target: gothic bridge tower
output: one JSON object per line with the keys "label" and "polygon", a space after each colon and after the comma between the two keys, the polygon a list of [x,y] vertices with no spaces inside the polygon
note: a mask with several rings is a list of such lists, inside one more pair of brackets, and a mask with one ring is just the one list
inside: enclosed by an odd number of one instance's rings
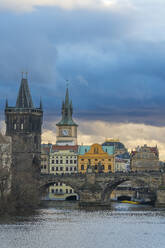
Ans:
{"label": "gothic bridge tower", "polygon": [[34,107],[29,88],[27,78],[22,78],[18,96],[15,107],[8,106],[8,101],[6,100],[5,116],[6,128],[6,135],[12,137],[12,147],[13,163],[13,167],[16,172],[21,171],[28,171],[34,167],[40,169],[41,140],[41,130],[43,117],[42,102],[40,102],[40,107],[36,108]]}
{"label": "gothic bridge tower", "polygon": [[77,129],[78,125],[74,122],[72,118],[73,110],[72,101],[69,100],[69,94],[68,87],[66,91],[65,101],[63,101],[62,106],[62,117],[61,121],[56,124],[57,128],[57,132],[56,141],[57,145],[77,145]]}

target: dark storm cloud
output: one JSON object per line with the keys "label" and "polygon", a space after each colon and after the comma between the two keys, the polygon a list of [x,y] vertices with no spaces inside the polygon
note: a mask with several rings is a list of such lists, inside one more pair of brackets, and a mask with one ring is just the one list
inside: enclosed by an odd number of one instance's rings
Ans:
{"label": "dark storm cloud", "polygon": [[34,100],[38,104],[40,96],[42,96],[46,114],[44,118],[52,119],[54,115],[60,114],[60,108],[65,92],[65,80],[69,78],[70,84],[70,90],[74,105],[75,113],[78,118],[96,120],[141,122],[159,125],[163,125],[164,119],[164,112],[165,102],[164,98],[165,86],[165,74],[164,70],[165,66],[165,42],[158,39],[148,39],[142,36],[145,31],[142,26],[138,26],[136,13],[95,10],[63,10],[59,8],[40,8],[36,11],[31,13],[21,14],[1,13],[0,20],[0,79],[1,103],[7,95],[10,103],[14,104],[18,90],[21,71],[29,71],[29,82]]}

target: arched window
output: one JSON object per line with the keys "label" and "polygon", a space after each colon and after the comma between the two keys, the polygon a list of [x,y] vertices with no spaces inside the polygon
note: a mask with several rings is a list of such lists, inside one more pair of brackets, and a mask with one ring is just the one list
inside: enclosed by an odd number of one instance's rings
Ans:
{"label": "arched window", "polygon": [[96,146],[94,149],[94,153],[97,154],[98,154],[98,148]]}

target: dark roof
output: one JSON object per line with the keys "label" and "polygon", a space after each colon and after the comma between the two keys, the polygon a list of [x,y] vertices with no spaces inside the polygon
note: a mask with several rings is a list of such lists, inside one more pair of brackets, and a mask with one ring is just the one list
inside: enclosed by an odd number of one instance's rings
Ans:
{"label": "dark roof", "polygon": [[21,85],[19,91],[18,98],[17,96],[16,108],[31,108],[35,107],[33,105],[32,99],[28,85],[27,79],[22,78],[21,83]]}
{"label": "dark roof", "polygon": [[112,142],[114,141],[110,142],[112,141],[108,141],[106,142],[105,142],[101,145],[104,146],[114,146],[116,150],[117,149],[125,149],[124,143],[123,145],[121,142]]}
{"label": "dark roof", "polygon": [[116,158],[123,159],[130,159],[130,154],[127,152],[126,152],[122,154],[118,154],[116,157]]}

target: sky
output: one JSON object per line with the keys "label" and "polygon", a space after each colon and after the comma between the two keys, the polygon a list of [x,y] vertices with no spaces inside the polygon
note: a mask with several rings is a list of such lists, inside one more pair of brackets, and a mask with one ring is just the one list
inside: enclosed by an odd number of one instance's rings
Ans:
{"label": "sky", "polygon": [[75,119],[79,125],[79,143],[90,144],[97,142],[102,143],[105,138],[111,137],[118,138],[130,149],[142,144],[158,145],[161,159],[165,159],[165,54],[165,0],[61,0],[0,0],[0,98],[1,122],[5,119],[3,114],[6,96],[10,105],[14,106],[18,92],[22,71],[28,72],[28,79],[34,103],[37,107],[42,96],[44,111],[43,142],[55,142],[56,128],[55,124],[60,118],[62,101],[65,95],[66,85],[66,80],[69,80],[69,90],[73,103]]}

